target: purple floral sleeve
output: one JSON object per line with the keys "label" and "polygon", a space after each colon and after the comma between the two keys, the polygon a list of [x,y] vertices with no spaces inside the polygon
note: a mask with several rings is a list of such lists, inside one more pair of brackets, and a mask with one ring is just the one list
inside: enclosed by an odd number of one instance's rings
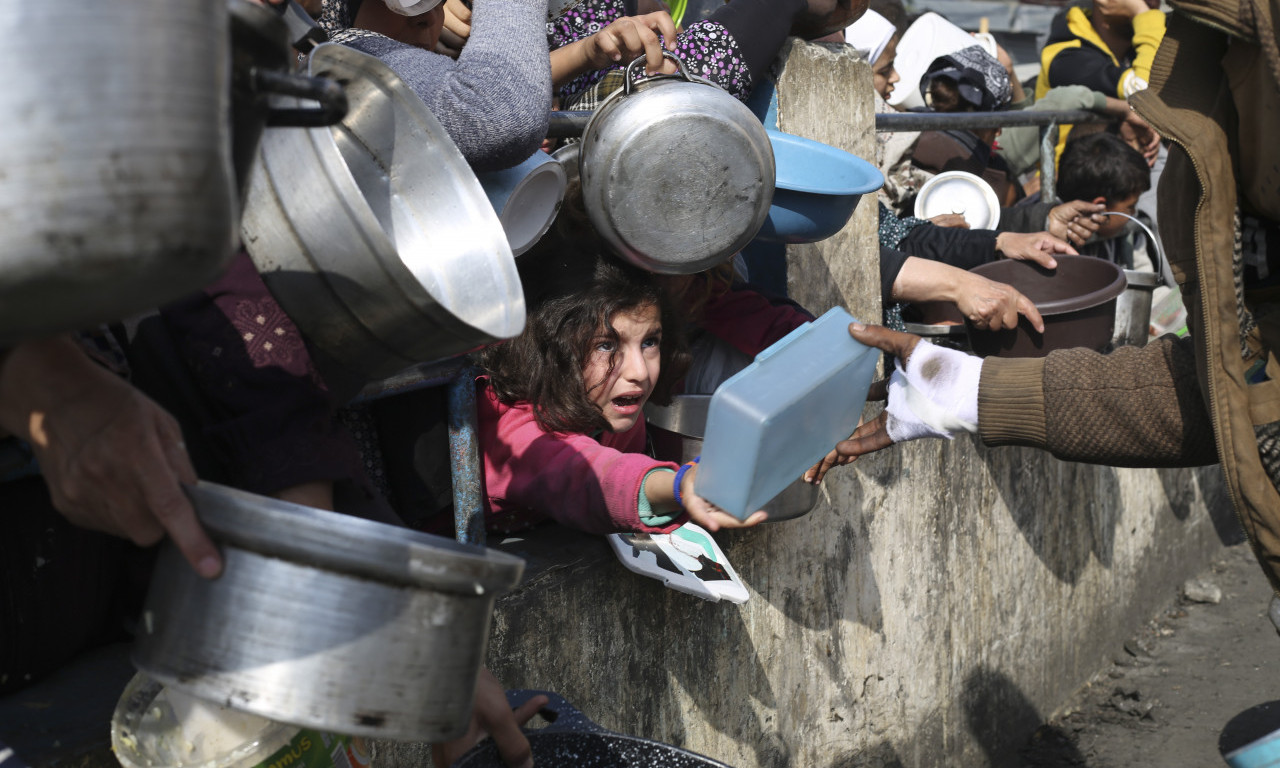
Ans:
{"label": "purple floral sleeve", "polygon": [[[738,98],[745,99],[750,93],[751,77],[737,41],[720,23],[710,20],[704,20],[695,23],[679,34],[675,53],[683,59],[690,74],[707,79],[723,88]],[[552,51],[598,32],[626,13],[622,0],[586,0],[547,24],[548,44]],[[565,103],[595,84],[609,71],[623,65],[619,65],[605,69],[585,73],[558,90],[556,94]]]}

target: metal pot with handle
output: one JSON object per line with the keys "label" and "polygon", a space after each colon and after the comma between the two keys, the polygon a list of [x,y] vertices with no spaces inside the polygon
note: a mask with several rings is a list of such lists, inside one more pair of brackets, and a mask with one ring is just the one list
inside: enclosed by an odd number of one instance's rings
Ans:
{"label": "metal pot with handle", "polygon": [[1152,231],[1135,217],[1121,212],[1108,211],[1102,214],[1108,216],[1119,216],[1129,219],[1145,233],[1152,258],[1153,272],[1125,269],[1126,289],[1117,300],[1115,322],[1112,342],[1114,346],[1145,346],[1150,336],[1150,321],[1154,292],[1157,287],[1165,284],[1162,255],[1159,243]]}
{"label": "metal pot with handle", "polygon": [[524,561],[514,556],[415,531],[268,498],[205,482],[186,488],[202,524],[223,554],[225,571],[213,581],[199,577],[170,541],[160,547],[132,658],[138,668],[165,685],[197,697],[282,722],[339,733],[398,739],[446,740],[462,734],[470,717],[472,696],[485,652],[494,599],[519,583]]}
{"label": "metal pot with handle", "polygon": [[513,337],[523,329],[526,308],[514,258],[498,217],[475,176],[436,118],[399,77],[379,59],[338,44],[318,46],[310,56],[310,74],[340,81],[351,109],[337,126],[299,131],[266,131],[250,186],[242,229],[246,247],[270,291],[302,332],[328,381],[331,373],[367,381],[388,377],[412,365],[460,355],[497,340]]}
{"label": "metal pot with handle", "polygon": [[624,86],[609,96],[593,114],[581,138],[580,173],[584,204],[592,224],[621,257],[649,271],[671,274],[693,274],[721,263],[745,246],[762,226],[772,200],[775,176],[772,148],[764,127],[745,105],[711,82],[690,76],[679,58],[665,50],[663,54],[677,64],[678,74],[653,76],[633,83],[633,73],[644,57],[632,61],[624,71]]}
{"label": "metal pot with handle", "polygon": [[0,342],[79,328],[127,316],[195,289],[218,275],[231,255],[236,216],[230,148],[228,62],[228,12],[226,3],[201,0],[133,0],[123,3],[43,0],[5,3],[0,18],[5,44],[0,50],[0,68],[12,75],[0,93],[0,146],[5,147],[0,182]]}

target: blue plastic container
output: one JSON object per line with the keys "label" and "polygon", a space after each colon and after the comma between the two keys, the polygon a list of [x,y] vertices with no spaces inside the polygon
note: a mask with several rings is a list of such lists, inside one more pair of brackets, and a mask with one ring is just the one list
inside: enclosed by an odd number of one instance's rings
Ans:
{"label": "blue plastic container", "polygon": [[756,238],[772,242],[795,243],[815,242],[829,237],[840,231],[848,221],[862,196],[879,189],[883,184],[883,176],[875,166],[863,159],[830,145],[777,131],[768,130],[776,167],[775,193],[766,219]]}
{"label": "blue plastic container", "polygon": [[1224,755],[1227,764],[1233,768],[1280,768],[1280,730],[1277,730],[1241,748]]}
{"label": "blue plastic container", "polygon": [[854,318],[842,308],[834,308],[812,323],[800,327],[758,355],[755,362],[721,384],[711,398],[695,492],[742,520],[781,492],[830,451],[836,443],[849,437],[857,426],[881,352],[855,341],[847,331]]}

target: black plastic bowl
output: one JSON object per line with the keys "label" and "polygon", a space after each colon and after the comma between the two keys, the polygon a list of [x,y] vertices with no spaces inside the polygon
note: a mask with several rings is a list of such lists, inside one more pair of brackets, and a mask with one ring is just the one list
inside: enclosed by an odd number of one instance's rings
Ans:
{"label": "black plastic bowl", "polygon": [[979,356],[1020,357],[1042,357],[1057,349],[1085,347],[1100,351],[1106,348],[1112,339],[1117,299],[1127,286],[1123,270],[1113,263],[1096,257],[1057,255],[1058,268],[1050,270],[1030,262],[1011,260],[999,260],[975,267],[971,271],[992,280],[1011,285],[1034,303],[1044,319],[1044,334],[1037,333],[1024,316],[1016,328],[997,331],[977,329],[966,319],[971,348]]}

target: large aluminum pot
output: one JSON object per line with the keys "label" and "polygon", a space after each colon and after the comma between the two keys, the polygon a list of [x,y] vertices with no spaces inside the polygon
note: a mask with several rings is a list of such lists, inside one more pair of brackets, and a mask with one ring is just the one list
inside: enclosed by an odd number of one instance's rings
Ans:
{"label": "large aluminum pot", "polygon": [[0,70],[10,73],[0,93],[0,144],[3,148],[0,180],[0,342],[69,330],[124,317],[189,292],[217,276],[231,256],[237,210],[230,157],[227,3],[202,0],[134,0],[108,3],[77,0],[6,2],[0,12]]}
{"label": "large aluminum pot", "polygon": [[708,269],[728,259],[752,239],[767,217],[774,189],[775,167],[770,141],[764,127],[745,105],[712,83],[688,75],[682,62],[670,52],[663,53],[678,64],[679,74],[654,76],[633,84],[633,69],[645,59],[639,57],[626,68],[623,88],[610,95],[593,114],[581,138],[580,173],[584,204],[592,224],[620,256],[643,269],[670,274],[690,274]]}
{"label": "large aluminum pot", "polygon": [[494,598],[514,587],[523,572],[522,559],[405,529],[300,506],[202,482],[188,490],[200,519],[225,556],[225,572],[214,581],[200,578],[170,542],[161,547],[133,654],[134,664],[156,680],[192,695],[282,722],[341,733],[410,740],[445,740],[462,734],[469,720],[475,683],[484,656]]}
{"label": "large aluminum pot", "polygon": [[328,363],[366,381],[384,378],[412,365],[460,355],[492,342],[518,335],[525,322],[525,306],[515,262],[500,223],[480,184],[437,120],[415,94],[380,60],[341,45],[319,45],[310,56],[310,75],[336,79],[344,85],[349,106],[346,117],[333,128],[265,132],[241,227],[245,244],[270,291],[306,337],[323,370]]}

